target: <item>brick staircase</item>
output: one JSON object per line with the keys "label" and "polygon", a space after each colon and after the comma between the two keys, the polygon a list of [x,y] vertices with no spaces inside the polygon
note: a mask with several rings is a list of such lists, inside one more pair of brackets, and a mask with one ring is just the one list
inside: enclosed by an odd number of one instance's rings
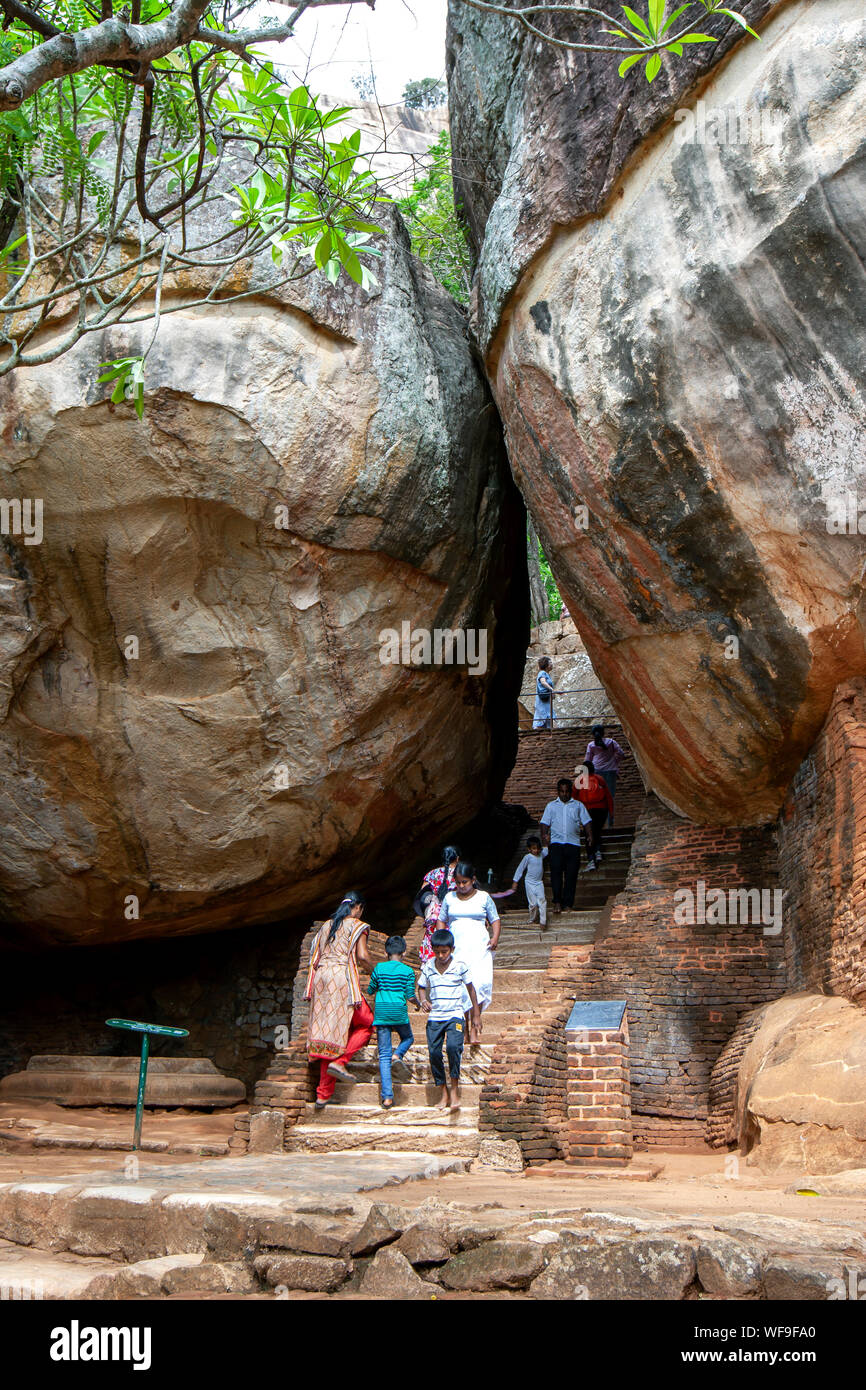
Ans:
{"label": "brick staircase", "polygon": [[[482,1044],[464,1049],[460,1110],[454,1113],[435,1109],[440,1093],[432,1081],[426,1047],[425,1016],[409,1007],[415,1042],[406,1059],[412,1076],[406,1081],[394,1076],[394,1107],[386,1112],[379,1104],[378,1063],[375,1037],[348,1065],[355,1078],[351,1083],[337,1082],[333,1101],[321,1112],[309,1100],[301,1111],[298,1123],[285,1131],[285,1148],[293,1152],[324,1153],[357,1149],[473,1156],[479,1147],[479,1102],[481,1089],[493,1063],[498,1042],[516,1019],[529,1017],[542,1000],[545,975],[553,946],[587,944],[593,941],[604,901],[622,887],[628,869],[632,832],[624,831],[612,835],[602,870],[580,875],[577,910],[549,916],[546,930],[529,922],[526,908],[504,912],[495,963],[493,999],[483,1018]],[[424,925],[417,920],[407,934],[407,963],[419,970],[418,952]],[[381,942],[371,943],[371,954],[382,957]]]}
{"label": "brick staircase", "polygon": [[[587,872],[585,849],[581,849],[581,868],[578,879],[575,903],[575,911],[589,911],[604,907],[609,898],[619,892],[624,887],[630,863],[635,827],[605,829],[602,842],[603,859],[600,868]],[[523,835],[517,850],[508,866],[508,874],[513,874],[527,850],[527,840],[533,836],[541,837],[537,823],[530,826]],[[501,900],[504,924],[514,910],[509,908],[509,903],[521,903],[516,910],[523,914],[526,910],[524,890],[522,884],[513,898]],[[550,913],[551,894],[549,880],[549,869],[545,869],[548,903],[548,930],[555,929],[558,919]]]}

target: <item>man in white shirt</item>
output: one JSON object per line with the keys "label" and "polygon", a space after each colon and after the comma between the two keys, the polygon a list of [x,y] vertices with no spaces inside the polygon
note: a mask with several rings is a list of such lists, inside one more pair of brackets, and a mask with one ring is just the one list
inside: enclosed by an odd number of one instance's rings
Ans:
{"label": "man in white shirt", "polygon": [[593,848],[593,836],[591,818],[585,806],[572,798],[572,784],[569,778],[561,778],[557,785],[557,798],[547,804],[541,818],[540,825],[545,846],[549,847],[549,859],[553,897],[553,912],[558,915],[562,908],[573,910],[580,861],[580,839],[581,825],[586,825],[590,852]]}

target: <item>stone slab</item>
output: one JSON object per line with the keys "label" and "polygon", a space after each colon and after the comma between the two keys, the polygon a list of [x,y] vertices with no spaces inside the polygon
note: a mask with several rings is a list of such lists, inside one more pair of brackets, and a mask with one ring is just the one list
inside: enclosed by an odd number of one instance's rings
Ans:
{"label": "stone slab", "polygon": [[538,1165],[529,1166],[524,1171],[524,1176],[531,1177],[584,1180],[627,1181],[652,1181],[662,1172],[663,1164],[642,1164],[626,1163],[621,1166],[579,1166],[563,1161],[556,1161]]}
{"label": "stone slab", "polygon": [[576,1001],[566,1024],[566,1033],[578,1030],[609,1031],[617,1031],[621,1026],[627,1005],[627,1000],[595,1000],[591,1001]]}
{"label": "stone slab", "polygon": [[[0,1080],[0,1100],[47,1100],[67,1107],[116,1106],[135,1106],[140,1060],[136,1057],[67,1056],[46,1054],[32,1057],[23,1071],[12,1073]],[[226,1076],[207,1058],[156,1058],[150,1059],[144,1103],[146,1108],[184,1107],[208,1109],[233,1106],[245,1100],[246,1090],[241,1080]]]}

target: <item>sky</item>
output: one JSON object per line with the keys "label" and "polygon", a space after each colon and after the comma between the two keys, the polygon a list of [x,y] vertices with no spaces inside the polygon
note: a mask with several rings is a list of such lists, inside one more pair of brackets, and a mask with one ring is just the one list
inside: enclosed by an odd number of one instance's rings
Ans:
{"label": "sky", "polygon": [[[426,77],[445,77],[445,32],[447,0],[377,0],[374,12],[364,4],[329,7],[305,14],[297,24],[295,40],[267,47],[280,67],[289,66],[302,78],[309,62],[311,88],[319,93],[358,100],[350,79],[355,74],[373,68],[379,101],[383,105],[399,101],[406,82]],[[272,18],[280,7],[270,5],[267,12]]]}

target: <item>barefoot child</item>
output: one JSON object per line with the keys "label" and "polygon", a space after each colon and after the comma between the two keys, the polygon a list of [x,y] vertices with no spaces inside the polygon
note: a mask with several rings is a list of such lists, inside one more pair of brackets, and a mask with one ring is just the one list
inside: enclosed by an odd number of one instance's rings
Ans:
{"label": "barefoot child", "polygon": [[520,862],[515,872],[512,887],[516,891],[520,879],[525,872],[525,888],[529,909],[529,922],[538,920],[541,926],[546,926],[546,916],[547,904],[543,877],[544,869],[544,859],[548,853],[547,847],[543,849],[539,837],[531,836],[527,842],[527,853]]}
{"label": "barefoot child", "polygon": [[[440,928],[434,931],[431,942],[435,956],[423,965],[418,985],[418,993],[423,1011],[428,1014],[427,1037],[431,1069],[435,1083],[443,1088],[439,1108],[460,1109],[459,1080],[464,1039],[464,999],[467,990],[471,1001],[473,1026],[477,1026],[480,1020],[478,1001],[466,964],[453,956],[454,938],[451,932]],[[447,1084],[442,1056],[443,1040],[446,1048],[450,1078]]]}
{"label": "barefoot child", "polygon": [[375,996],[374,1024],[377,1032],[380,1078],[381,1100],[384,1109],[393,1108],[392,1057],[392,1032],[396,1032],[400,1041],[394,1054],[394,1060],[399,1063],[404,1075],[408,1074],[403,1058],[415,1040],[408,1018],[407,1001],[411,1000],[417,1009],[421,1006],[416,992],[414,971],[401,960],[406,951],[406,943],[402,936],[388,937],[385,947],[388,959],[374,967],[370,977],[367,993]]}

